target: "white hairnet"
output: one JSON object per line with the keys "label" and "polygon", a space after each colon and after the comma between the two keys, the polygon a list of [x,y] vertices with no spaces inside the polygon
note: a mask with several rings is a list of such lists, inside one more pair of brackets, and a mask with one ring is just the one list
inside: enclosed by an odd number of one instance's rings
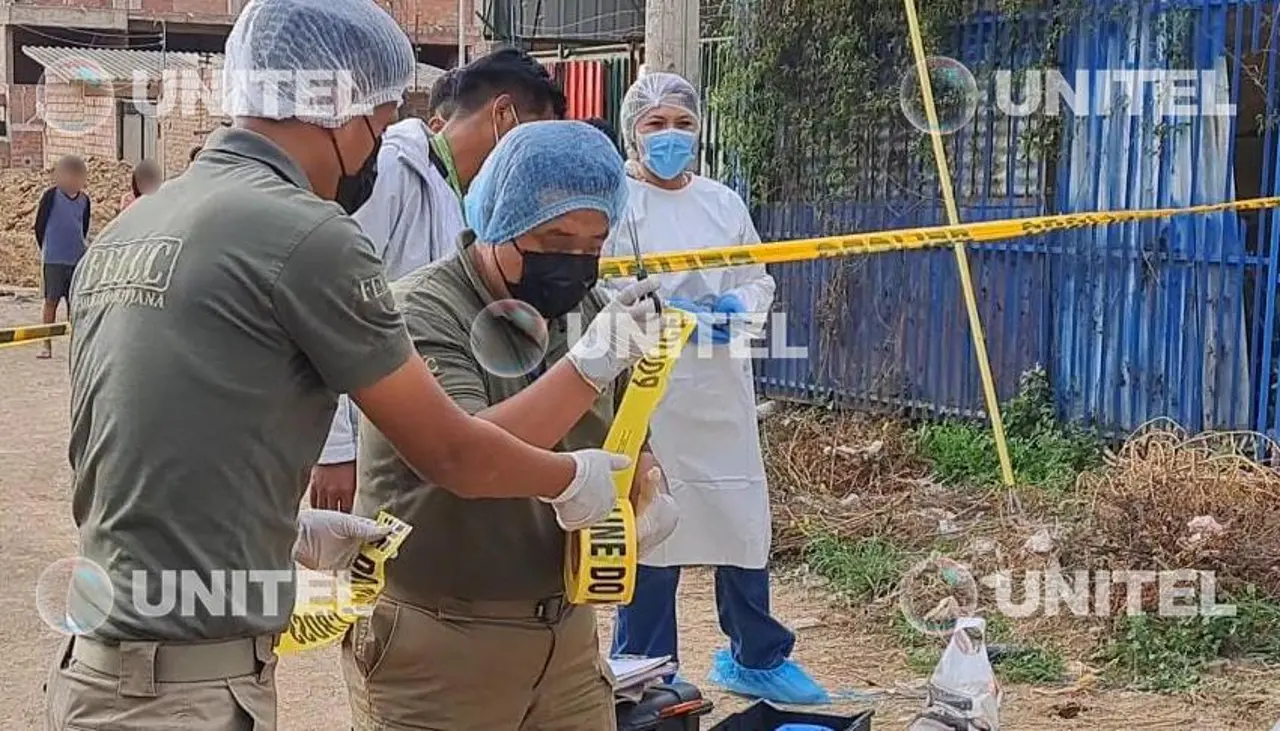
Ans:
{"label": "white hairnet", "polygon": [[627,187],[622,160],[612,142],[601,132],[590,125],[575,121],[540,121],[521,124],[503,136],[470,185],[464,201],[467,223],[480,240],[491,243],[505,243],[548,221],[574,210],[597,210],[605,213],[610,229],[619,220],[627,205]]}
{"label": "white hairnet", "polygon": [[635,129],[642,116],[658,106],[670,106],[686,110],[696,118],[700,125],[702,120],[699,94],[690,82],[676,74],[664,72],[653,72],[641,76],[628,90],[623,100],[620,115],[623,136],[628,151],[635,151],[637,143]]}
{"label": "white hairnet", "polygon": [[333,129],[358,116],[370,114],[374,106],[401,101],[415,70],[415,56],[409,40],[393,18],[371,0],[251,0],[239,15],[227,41],[223,74],[224,112],[230,116],[297,120]]}

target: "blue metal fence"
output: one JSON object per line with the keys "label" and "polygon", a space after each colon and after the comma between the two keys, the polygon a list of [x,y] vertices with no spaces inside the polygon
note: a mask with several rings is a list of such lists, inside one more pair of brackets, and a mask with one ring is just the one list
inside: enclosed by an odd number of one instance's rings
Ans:
{"label": "blue metal fence", "polygon": [[[1031,9],[1011,15],[974,2],[944,51],[974,71],[982,101],[971,122],[946,142],[963,220],[974,221],[1089,210],[1180,206],[1276,194],[1277,61],[1280,2],[1086,0],[1051,65],[1072,87],[1080,109],[1062,108],[1062,117],[1011,115],[993,106],[1000,69],[1012,69],[1015,80],[1043,69],[1042,53],[1054,28],[1050,11]],[[1167,416],[1192,429],[1249,427],[1278,432],[1276,294],[1280,265],[1280,229],[1273,213],[1194,216],[1049,234],[972,248],[971,261],[993,366],[1002,399],[1014,395],[1021,372],[1040,364],[1050,372],[1065,416],[1111,431],[1128,431],[1155,417]],[[788,314],[785,341],[808,348],[804,360],[772,359],[757,363],[757,377],[766,394],[931,414],[981,415],[982,397],[953,258],[949,250],[890,254],[776,266],[777,309]],[[844,195],[802,194],[753,206],[764,241],[944,223],[933,163],[917,129],[898,121],[872,131],[876,143],[854,159],[815,158],[807,177],[840,167],[855,181]],[[1124,84],[1140,71],[1165,73],[1162,83]],[[1237,111],[1223,117],[1215,105],[1229,101]],[[1035,144],[1056,128],[1052,144]]]}

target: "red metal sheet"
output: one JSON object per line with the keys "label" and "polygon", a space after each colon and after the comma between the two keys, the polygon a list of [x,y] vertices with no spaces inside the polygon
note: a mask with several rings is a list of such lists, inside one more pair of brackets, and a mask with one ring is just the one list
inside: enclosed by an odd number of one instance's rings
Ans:
{"label": "red metal sheet", "polygon": [[601,61],[571,61],[543,62],[544,67],[559,83],[565,95],[567,104],[566,118],[579,120],[594,117],[604,117],[606,113],[606,63]]}
{"label": "red metal sheet", "polygon": [[573,93],[572,110],[569,116],[574,119],[582,119],[586,117],[585,108],[587,101],[586,76],[584,72],[584,64],[580,62],[571,62],[569,71],[572,82]]}
{"label": "red metal sheet", "polygon": [[592,117],[603,116],[604,104],[604,64],[597,61],[570,61],[562,64],[565,73],[563,87],[567,102],[567,117],[571,119],[584,119]]}
{"label": "red metal sheet", "polygon": [[604,117],[604,63],[597,61],[592,61],[589,68],[591,110],[590,117]]}

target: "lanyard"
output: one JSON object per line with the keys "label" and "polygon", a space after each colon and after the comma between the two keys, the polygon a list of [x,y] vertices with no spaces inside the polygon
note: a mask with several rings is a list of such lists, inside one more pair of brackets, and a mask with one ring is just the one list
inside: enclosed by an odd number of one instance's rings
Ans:
{"label": "lanyard", "polygon": [[[432,134],[429,139],[430,150],[433,154],[433,160],[439,163],[439,167],[442,167],[445,178],[457,197],[460,207],[462,207],[463,193],[452,154],[447,141],[441,134]],[[465,220],[465,207],[463,211]]]}

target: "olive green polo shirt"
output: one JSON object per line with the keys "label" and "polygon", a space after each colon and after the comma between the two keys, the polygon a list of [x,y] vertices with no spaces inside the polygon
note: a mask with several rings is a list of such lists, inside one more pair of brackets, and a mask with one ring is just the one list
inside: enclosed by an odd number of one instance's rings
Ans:
{"label": "olive green polo shirt", "polygon": [[[314,195],[302,170],[268,138],[234,127],[213,133],[202,155],[187,171],[129,207],[96,238],[77,269],[72,296],[70,461],[74,472],[73,511],[83,555],[104,569],[114,585],[114,605],[106,624],[93,633],[103,639],[217,640],[281,631],[294,602],[291,553],[299,504],[335,410],[336,396],[372,385],[405,363],[413,352],[372,245],[340,207]],[[86,585],[74,593],[92,601],[102,595]]]}
{"label": "olive green polo shirt", "polygon": [[[371,517],[383,508],[414,526],[396,558],[387,564],[387,593],[398,600],[428,607],[441,598],[468,600],[538,600],[563,593],[564,535],[550,506],[536,499],[463,499],[422,479],[402,462],[390,443],[366,420],[362,419],[358,458],[359,482],[354,513]],[[475,236],[468,231],[462,235],[459,252],[395,282],[392,287],[415,347],[450,397],[463,409],[474,414],[514,396],[533,383],[542,367],[522,376],[504,365],[539,362],[530,356],[531,341],[510,320],[480,315],[494,300],[478,274],[469,254]],[[622,392],[616,383],[604,393],[557,447],[559,451],[601,447],[614,417],[615,394]],[[605,303],[602,295],[593,291],[575,312],[547,324],[547,351],[541,365],[548,368],[567,354],[572,321],[588,324]],[[479,337],[473,349],[473,332]]]}

